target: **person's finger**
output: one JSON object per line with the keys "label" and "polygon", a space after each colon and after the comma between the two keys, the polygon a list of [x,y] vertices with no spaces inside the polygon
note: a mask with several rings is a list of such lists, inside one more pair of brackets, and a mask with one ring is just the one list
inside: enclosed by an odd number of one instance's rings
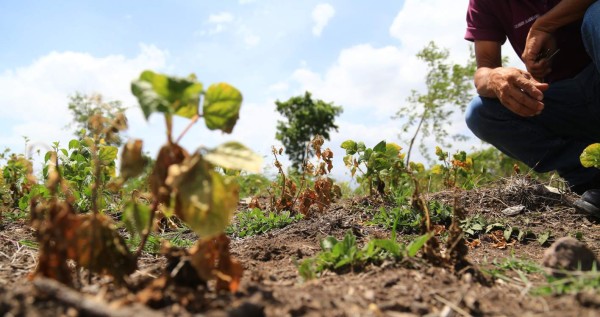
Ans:
{"label": "person's finger", "polygon": [[512,95],[508,95],[503,103],[507,108],[518,115],[522,116],[523,117],[529,117],[537,115],[539,112],[531,109],[526,106],[520,102],[517,98]]}
{"label": "person's finger", "polygon": [[539,101],[543,100],[543,92],[539,89],[538,89],[533,81],[525,76],[519,76],[515,81],[515,85],[518,89],[522,90],[525,94],[537,101]]}
{"label": "person's finger", "polygon": [[531,111],[533,114],[537,114],[543,110],[544,104],[540,101],[535,99],[530,96],[524,91],[518,88],[517,88],[515,92],[511,95],[516,101],[524,107]]}
{"label": "person's finger", "polygon": [[549,87],[549,84],[545,83],[537,82],[538,81],[534,82],[535,87],[541,91],[542,92],[546,91]]}

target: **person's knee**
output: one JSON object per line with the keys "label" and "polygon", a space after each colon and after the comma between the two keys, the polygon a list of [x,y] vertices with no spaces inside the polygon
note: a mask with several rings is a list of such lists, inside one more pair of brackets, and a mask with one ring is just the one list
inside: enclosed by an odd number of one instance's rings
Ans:
{"label": "person's knee", "polygon": [[471,102],[468,106],[465,115],[465,120],[468,128],[477,136],[481,130],[482,122],[482,114],[483,102],[480,96],[476,96]]}
{"label": "person's knee", "polygon": [[595,37],[600,36],[600,1],[597,1],[589,7],[586,12],[583,19],[582,26],[582,34],[584,38],[591,38]]}

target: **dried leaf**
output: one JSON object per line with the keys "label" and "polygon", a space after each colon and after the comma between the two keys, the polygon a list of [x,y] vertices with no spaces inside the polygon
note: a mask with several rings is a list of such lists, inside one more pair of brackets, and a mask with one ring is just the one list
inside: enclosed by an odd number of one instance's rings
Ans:
{"label": "dried leaf", "polygon": [[78,216],[81,220],[80,225],[76,232],[76,238],[74,241],[74,256],[70,258],[76,261],[78,265],[101,274],[108,274],[114,277],[121,282],[125,276],[134,272],[136,268],[136,264],[135,259],[128,249],[121,235],[117,232],[113,222],[110,218],[104,215],[99,215],[87,214]]}
{"label": "dried leaf", "polygon": [[38,232],[38,241],[40,245],[39,263],[33,275],[40,275],[54,279],[68,285],[72,285],[71,272],[67,264],[67,260],[74,260],[78,266],[84,267],[94,272],[112,275],[117,281],[122,281],[125,275],[132,273],[136,267],[135,259],[129,252],[122,238],[116,230],[110,218],[103,215],[95,216],[91,214],[83,215],[75,214],[72,205],[54,198],[43,202],[32,202],[33,213],[32,225]]}
{"label": "dried leaf", "polygon": [[174,164],[178,164],[184,161],[189,155],[183,148],[175,144],[168,144],[163,146],[160,150],[156,160],[155,165],[149,179],[151,190],[153,195],[158,201],[166,206],[170,206],[170,198],[171,190],[165,183],[168,173],[169,167]]}
{"label": "dried leaf", "polygon": [[217,279],[216,290],[227,290],[234,292],[239,288],[239,284],[243,273],[243,269],[240,263],[231,258],[229,247],[230,239],[224,234],[211,239],[202,239],[198,241],[194,247],[190,250],[191,262],[201,278],[207,281],[213,279]]}
{"label": "dried leaf", "polygon": [[121,175],[125,180],[140,175],[144,170],[148,162],[146,158],[142,155],[142,149],[143,141],[138,139],[139,140],[131,140],[124,146],[122,155],[121,156],[121,168],[120,166]]}

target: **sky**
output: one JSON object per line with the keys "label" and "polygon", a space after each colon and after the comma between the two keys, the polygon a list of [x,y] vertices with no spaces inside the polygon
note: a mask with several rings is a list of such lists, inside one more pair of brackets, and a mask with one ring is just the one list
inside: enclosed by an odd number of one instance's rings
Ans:
{"label": "sky", "polygon": [[[466,25],[465,16],[468,0],[410,0],[346,1],[236,0],[211,1],[191,0],[158,1],[154,0],[102,1],[80,0],[41,1],[22,0],[18,1],[0,0],[0,150],[7,147],[18,153],[25,152],[24,135],[38,148],[48,147],[56,140],[66,147],[74,132],[66,127],[73,120],[67,108],[69,97],[77,92],[87,94],[99,93],[107,100],[120,100],[128,109],[129,128],[126,137],[144,139],[144,150],[154,155],[166,139],[163,119],[157,114],[146,121],[130,90],[130,82],[146,69],[177,76],[186,76],[192,73],[206,86],[219,82],[226,82],[241,90],[244,99],[237,124],[231,135],[208,130],[199,122],[185,136],[181,144],[191,152],[200,146],[214,147],[223,142],[233,140],[241,142],[264,158],[265,171],[272,170],[271,146],[281,146],[275,138],[277,120],[283,120],[275,110],[275,103],[310,91],[314,98],[342,106],[344,111],[335,121],[339,128],[324,145],[334,151],[334,178],[349,179],[348,171],[343,165],[341,143],[349,139],[360,141],[371,147],[384,140],[406,146],[401,130],[402,122],[392,118],[413,90],[424,92],[426,65],[415,56],[430,40],[449,50],[451,62],[466,63],[470,44],[463,39]],[[484,146],[467,129],[461,114],[457,113],[447,131],[469,135],[469,141],[454,144],[451,151],[479,149]],[[175,121],[174,134],[184,129],[187,122],[183,119]],[[424,161],[420,155],[413,154],[416,161]],[[435,142],[428,140],[432,153]]]}

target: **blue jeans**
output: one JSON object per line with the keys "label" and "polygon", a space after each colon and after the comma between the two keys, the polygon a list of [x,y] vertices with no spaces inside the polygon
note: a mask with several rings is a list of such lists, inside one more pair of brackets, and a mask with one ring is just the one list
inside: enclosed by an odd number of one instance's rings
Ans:
{"label": "blue jeans", "polygon": [[583,21],[582,30],[584,44],[593,62],[574,78],[552,83],[544,95],[544,109],[541,114],[533,117],[522,117],[512,112],[502,105],[498,99],[479,96],[473,99],[466,112],[466,124],[477,137],[493,145],[506,154],[523,162],[538,172],[547,172],[556,170],[572,187],[598,181],[600,177],[600,170],[595,168],[584,168],[580,162],[580,155],[589,144],[600,142],[600,1],[596,1],[587,11]]}

